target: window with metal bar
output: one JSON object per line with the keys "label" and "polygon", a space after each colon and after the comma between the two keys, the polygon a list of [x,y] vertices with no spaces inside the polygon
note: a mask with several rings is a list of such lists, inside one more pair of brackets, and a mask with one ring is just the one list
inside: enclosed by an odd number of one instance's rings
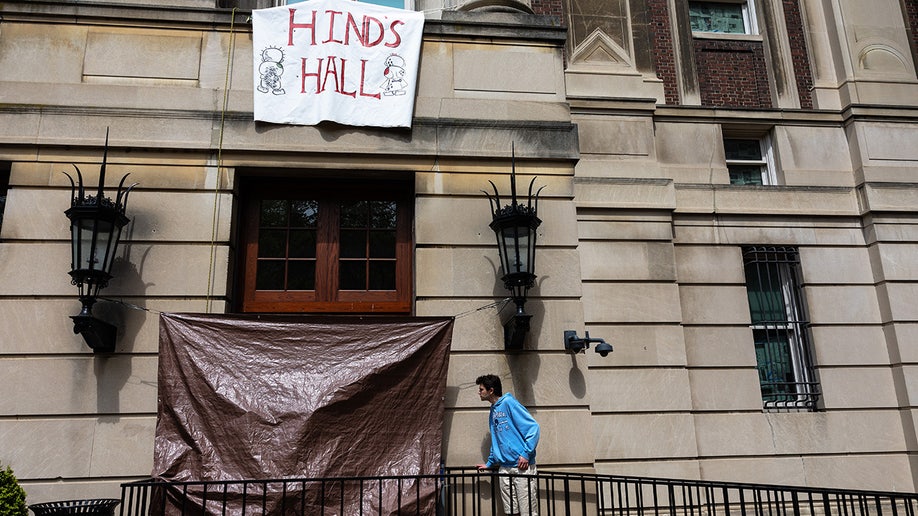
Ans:
{"label": "window with metal bar", "polygon": [[796,247],[745,247],[743,251],[745,275],[760,385],[765,408],[792,408],[815,409],[820,394],[811,356],[808,335],[809,324],[801,286],[799,256]]}

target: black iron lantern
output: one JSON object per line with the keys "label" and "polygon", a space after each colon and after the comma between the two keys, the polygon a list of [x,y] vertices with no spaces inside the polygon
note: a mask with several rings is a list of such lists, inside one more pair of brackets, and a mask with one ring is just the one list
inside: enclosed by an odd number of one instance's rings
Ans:
{"label": "black iron lantern", "polygon": [[511,174],[511,195],[510,204],[502,207],[500,195],[495,184],[489,181],[494,191],[493,198],[488,192],[484,192],[488,198],[492,209],[492,220],[490,227],[495,233],[497,241],[503,275],[501,279],[510,293],[517,309],[510,319],[504,324],[505,342],[505,349],[519,350],[523,348],[524,340],[530,326],[531,315],[525,313],[524,308],[528,291],[534,284],[536,277],[535,272],[535,253],[538,228],[542,222],[537,215],[538,196],[544,186],[533,194],[534,177],[530,183],[525,205],[518,201],[516,188],[515,165],[515,153],[512,149]]}
{"label": "black iron lantern", "polygon": [[72,262],[70,274],[72,283],[78,287],[82,308],[79,314],[71,317],[74,322],[74,333],[81,334],[88,345],[97,353],[114,352],[117,328],[113,325],[93,317],[92,310],[101,289],[106,287],[111,277],[111,269],[123,228],[130,221],[125,215],[127,197],[137,183],[125,189],[124,184],[127,174],[120,180],[115,201],[104,196],[104,191],[108,144],[107,132],[97,192],[93,196],[85,191],[81,170],[75,165],[77,184],[69,174],[65,173],[71,182],[71,206],[65,213],[71,223]]}

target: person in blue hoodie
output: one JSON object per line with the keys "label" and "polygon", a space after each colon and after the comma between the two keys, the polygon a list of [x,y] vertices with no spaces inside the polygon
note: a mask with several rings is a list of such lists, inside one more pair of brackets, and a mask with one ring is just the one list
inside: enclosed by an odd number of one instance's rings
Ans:
{"label": "person in blue hoodie", "polygon": [[509,515],[517,515],[538,516],[538,500],[536,474],[536,450],[540,435],[539,425],[524,406],[509,393],[503,394],[500,377],[488,374],[476,378],[480,400],[491,403],[489,418],[491,441],[490,453],[486,463],[476,465],[479,470],[491,469],[498,466],[501,495],[505,511]]}

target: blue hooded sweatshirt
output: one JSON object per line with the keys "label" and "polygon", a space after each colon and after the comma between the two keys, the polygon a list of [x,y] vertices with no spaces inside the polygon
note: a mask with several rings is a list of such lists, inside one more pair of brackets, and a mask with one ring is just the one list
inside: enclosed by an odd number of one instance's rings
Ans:
{"label": "blue hooded sweatshirt", "polygon": [[521,456],[527,459],[530,464],[535,464],[536,449],[540,435],[540,429],[538,424],[523,405],[518,402],[509,392],[501,396],[491,407],[489,416],[491,436],[491,450],[487,462],[488,468],[497,465],[508,467],[516,467]]}

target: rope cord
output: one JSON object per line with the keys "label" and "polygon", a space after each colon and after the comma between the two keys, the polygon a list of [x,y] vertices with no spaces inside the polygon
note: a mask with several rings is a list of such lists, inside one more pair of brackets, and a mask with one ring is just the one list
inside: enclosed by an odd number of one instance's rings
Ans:
{"label": "rope cord", "polygon": [[[508,297],[498,301],[492,302],[470,310],[468,310],[452,316],[455,319],[474,314],[480,311],[486,310],[491,308],[498,307],[497,311],[500,312],[512,299]],[[158,314],[169,313],[137,305],[118,299],[103,297],[99,297],[98,299],[122,305],[131,309]]]}
{"label": "rope cord", "polygon": [[237,9],[235,6],[231,13],[230,38],[230,45],[227,55],[227,62],[225,75],[218,144],[212,219],[212,227],[206,296],[206,305],[205,310],[208,314],[212,308],[212,295],[214,271],[216,267],[216,245],[218,221],[218,212],[221,175],[223,168],[223,148],[225,129],[225,119],[228,105],[229,87],[236,44],[235,19]]}

